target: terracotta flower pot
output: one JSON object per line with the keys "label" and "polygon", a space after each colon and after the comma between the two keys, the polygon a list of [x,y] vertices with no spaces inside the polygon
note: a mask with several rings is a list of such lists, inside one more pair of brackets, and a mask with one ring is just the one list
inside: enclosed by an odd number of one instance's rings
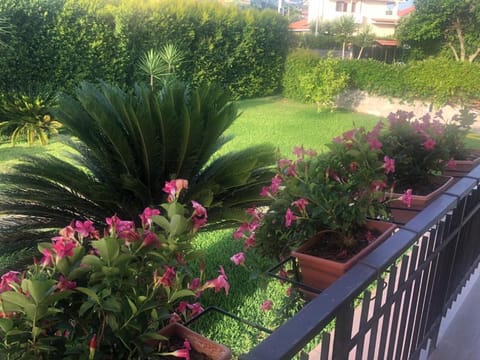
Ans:
{"label": "terracotta flower pot", "polygon": [[[398,199],[392,201],[388,203],[393,219],[393,221],[404,224],[410,220],[414,217],[430,203],[452,185],[454,182],[453,177],[441,176],[438,178],[443,178],[443,183],[439,186],[433,191],[428,194],[424,195],[412,195],[412,200],[410,208],[400,200]],[[403,194],[395,193],[393,195],[394,198],[399,198]]]}
{"label": "terracotta flower pot", "polygon": [[458,179],[464,176],[469,172],[475,167],[480,164],[480,150],[473,150],[471,154],[468,159],[464,160],[454,160],[456,166],[452,167],[446,167],[444,173],[445,176],[449,176],[454,177],[458,182]]}
{"label": "terracotta flower pot", "polygon": [[212,360],[230,360],[232,356],[231,350],[223,345],[215,342],[178,323],[174,323],[168,325],[160,330],[159,333],[167,337],[177,336],[184,339],[188,339],[192,348],[196,351],[205,355]]}
{"label": "terracotta flower pot", "polygon": [[295,251],[291,255],[297,258],[302,278],[302,282],[309,286],[320,290],[324,290],[345,273],[362,258],[374,250],[377,246],[390,237],[397,225],[388,222],[372,220],[367,222],[366,228],[372,231],[376,231],[382,233],[377,238],[359,252],[345,262],[342,262],[326,259],[308,254],[309,249],[315,246],[316,242],[321,241],[322,234],[313,237],[307,242],[301,246]]}

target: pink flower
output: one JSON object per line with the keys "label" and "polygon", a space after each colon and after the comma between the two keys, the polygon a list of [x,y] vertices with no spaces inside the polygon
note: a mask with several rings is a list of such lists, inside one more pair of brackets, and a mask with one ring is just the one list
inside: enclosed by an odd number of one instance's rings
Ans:
{"label": "pink flower", "polygon": [[176,273],[174,268],[169,266],[165,266],[165,271],[162,277],[158,278],[157,273],[157,271],[155,271],[154,276],[154,280],[155,286],[157,286],[161,285],[165,287],[171,287],[173,283],[173,280],[176,274]]}
{"label": "pink flower", "polygon": [[292,202],[291,205],[296,206],[301,213],[305,213],[306,211],[306,207],[309,203],[309,201],[307,199],[301,198],[297,200]]}
{"label": "pink flower", "polygon": [[124,221],[119,218],[115,215],[111,216],[113,217],[107,218],[106,217],[106,222],[109,226],[108,230],[110,231],[108,232],[114,232],[113,231],[119,234],[119,235],[126,232],[132,231],[135,229],[135,225],[133,221]]}
{"label": "pink flower", "polygon": [[368,140],[368,142],[370,145],[370,149],[373,150],[377,150],[382,148],[383,144],[375,137]]}
{"label": "pink flower", "polygon": [[189,289],[194,291],[200,287],[201,282],[200,278],[195,278],[189,283],[188,288]]}
{"label": "pink flower", "polygon": [[353,140],[353,139],[357,132],[357,129],[352,129],[343,133],[343,139],[346,141]]}
{"label": "pink flower", "polygon": [[89,236],[90,234],[95,233],[95,229],[93,226],[93,222],[88,220],[84,221],[85,222],[77,221],[75,223],[75,231],[76,231],[84,238]]}
{"label": "pink flower", "polygon": [[74,238],[75,230],[71,225],[69,225],[60,230],[59,233],[62,236],[66,238]]}
{"label": "pink flower", "polygon": [[43,256],[41,260],[40,259],[40,264],[43,266],[49,266],[53,264],[53,256],[52,252],[48,249],[43,249],[42,252]]}
{"label": "pink flower", "polygon": [[277,175],[271,179],[271,185],[267,187],[263,187],[261,192],[260,195],[264,197],[271,196],[275,195],[278,191],[282,181],[281,177],[278,175]]}
{"label": "pink flower", "polygon": [[244,251],[247,251],[250,247],[254,247],[255,245],[255,234],[249,234],[251,235],[247,237],[244,242]]}
{"label": "pink flower", "polygon": [[156,234],[152,232],[148,231],[146,231],[144,235],[142,246],[149,247],[151,246],[158,249],[160,246],[161,245],[159,240]]}
{"label": "pink flower", "polygon": [[225,273],[223,266],[220,266],[220,271],[219,269],[220,274],[217,278],[209,281],[205,284],[205,288],[214,288],[215,292],[219,292],[222,288],[224,289],[227,295],[229,290],[230,286],[227,280],[229,280],[228,279]]}
{"label": "pink flower", "polygon": [[238,265],[244,266],[245,259],[245,255],[243,252],[239,252],[231,257],[230,260],[236,264],[234,265],[240,266]]}
{"label": "pink flower", "polygon": [[204,310],[200,303],[196,302],[198,303],[190,304],[188,302],[187,306],[191,311],[191,312],[190,316],[194,317],[195,316],[202,313]]}
{"label": "pink flower", "polygon": [[371,182],[371,186],[372,190],[377,191],[382,191],[386,188],[387,184],[383,181],[381,180],[375,180]]}
{"label": "pink flower", "polygon": [[[190,356],[189,349],[183,348],[184,349],[179,349],[167,354],[178,358],[183,358],[187,360],[190,360]],[[164,355],[166,355],[165,353]]]}
{"label": "pink flower", "polygon": [[193,349],[191,347],[190,341],[189,343],[188,339],[185,339],[184,342],[183,347],[184,345],[184,348],[189,350]]}
{"label": "pink flower", "polygon": [[194,231],[196,231],[201,227],[205,225],[207,221],[207,214],[206,210],[202,205],[197,202],[193,200],[191,201],[194,209],[194,212],[192,216],[192,219],[194,223]]}
{"label": "pink flower", "polygon": [[248,231],[249,231],[249,224],[246,222],[245,222],[241,224],[233,234],[233,238],[236,240],[237,240],[244,237],[245,236],[244,233]]}
{"label": "pink flower", "polygon": [[286,227],[290,227],[293,221],[297,220],[297,216],[293,214],[293,213],[290,208],[288,208],[285,215],[285,225]]}
{"label": "pink flower", "polygon": [[383,167],[386,174],[395,172],[395,160],[386,156],[384,156],[384,163]]}
{"label": "pink flower", "polygon": [[424,140],[423,147],[427,150],[433,150],[435,148],[436,142],[432,139],[430,138],[425,141]]}
{"label": "pink flower", "polygon": [[10,290],[10,284],[15,283],[20,283],[20,280],[18,276],[19,276],[20,272],[14,271],[9,271],[1,276],[0,283],[0,293],[3,292]]}
{"label": "pink flower", "polygon": [[76,288],[77,286],[76,282],[65,279],[63,275],[60,275],[59,281],[55,287],[61,291],[72,289]]}
{"label": "pink flower", "polygon": [[262,303],[261,307],[261,311],[263,312],[268,311],[272,309],[273,303],[271,300],[266,300]]}
{"label": "pink flower", "polygon": [[73,256],[73,249],[77,246],[77,242],[74,241],[70,239],[61,236],[57,237],[52,238],[52,248],[56,254],[57,256],[57,260],[59,260],[65,257],[68,257]]}
{"label": "pink flower", "polygon": [[456,161],[452,158],[448,161],[447,166],[448,168],[452,169],[456,167]]}
{"label": "pink flower", "polygon": [[294,154],[300,159],[303,158],[304,152],[305,154],[305,150],[303,146],[303,144],[301,147],[295,146],[292,152]]}
{"label": "pink flower", "polygon": [[410,208],[411,207],[412,199],[412,189],[407,189],[404,194],[400,197],[400,200]]}
{"label": "pink flower", "polygon": [[140,217],[142,224],[142,226],[145,228],[149,227],[151,224],[151,217],[154,216],[161,214],[159,213],[161,212],[157,209],[146,207],[141,215],[138,216]]}
{"label": "pink flower", "polygon": [[169,321],[170,324],[173,323],[181,322],[181,318],[178,314],[174,312],[174,313],[171,314]]}
{"label": "pink flower", "polygon": [[317,155],[317,152],[315,150],[311,149],[307,149],[306,151],[305,149],[305,155],[310,156],[308,157],[313,157]]}
{"label": "pink flower", "polygon": [[168,182],[165,182],[165,186],[162,190],[166,193],[168,194],[167,202],[171,202],[177,198],[182,190],[188,188],[188,180],[182,179],[175,179]]}
{"label": "pink flower", "polygon": [[175,310],[180,313],[184,314],[186,313],[187,305],[189,304],[188,301],[181,301]]}

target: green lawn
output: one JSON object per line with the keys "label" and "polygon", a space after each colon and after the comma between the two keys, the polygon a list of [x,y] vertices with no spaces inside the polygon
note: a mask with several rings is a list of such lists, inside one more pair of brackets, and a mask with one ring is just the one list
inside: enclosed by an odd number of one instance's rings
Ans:
{"label": "green lawn", "polygon": [[277,147],[282,155],[290,156],[293,147],[302,145],[307,148],[312,148],[319,151],[325,149],[324,144],[345,131],[355,126],[364,126],[370,129],[379,119],[370,115],[358,114],[346,112],[337,112],[317,113],[315,105],[308,105],[277,97],[265,98],[241,101],[238,105],[241,115],[227,132],[235,136],[233,140],[225,146],[227,150],[241,149],[254,144],[269,143]]}

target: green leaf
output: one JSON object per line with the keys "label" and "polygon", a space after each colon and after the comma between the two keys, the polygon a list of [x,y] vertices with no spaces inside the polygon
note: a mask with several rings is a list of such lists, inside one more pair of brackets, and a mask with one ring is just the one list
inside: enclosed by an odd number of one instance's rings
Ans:
{"label": "green leaf", "polygon": [[96,241],[92,241],[92,247],[96,248],[99,252],[101,257],[109,264],[119,255],[120,248],[119,244],[115,238],[106,237]]}
{"label": "green leaf", "polygon": [[168,220],[165,217],[157,215],[158,216],[152,216],[151,220],[152,220],[153,223],[159,226],[163,229],[168,232],[170,232],[170,224]]}
{"label": "green leaf", "polygon": [[121,312],[122,306],[121,302],[117,299],[112,297],[107,299],[106,299],[102,305],[105,310],[117,313]]}
{"label": "green leaf", "polygon": [[98,304],[100,304],[100,300],[98,296],[92,289],[83,287],[76,287],[75,290],[80,292],[86,295],[96,302]]}
{"label": "green leaf", "polygon": [[2,330],[2,331],[6,333],[12,329],[13,325],[13,321],[12,319],[0,318],[0,327]]}
{"label": "green leaf", "polygon": [[138,311],[138,309],[133,301],[128,297],[127,296],[127,300],[129,304],[130,308],[132,312],[132,314],[136,314]]}
{"label": "green leaf", "polygon": [[22,287],[24,290],[24,292],[28,292],[31,296],[36,304],[40,304],[47,296],[55,290],[55,280],[50,279],[40,280],[34,280],[24,279],[22,282]]}
{"label": "green leaf", "polygon": [[23,294],[11,291],[0,294],[0,299],[4,300],[4,311],[22,311],[29,305],[33,304],[32,300],[29,299]]}
{"label": "green leaf", "polygon": [[191,290],[187,289],[181,289],[183,290],[175,291],[169,300],[169,303],[172,303],[178,299],[184,297],[190,296],[194,296],[195,294],[195,292]]}
{"label": "green leaf", "polygon": [[90,310],[94,305],[94,303],[92,302],[86,301],[88,302],[83,302],[79,310],[79,316],[83,316],[84,315],[86,311]]}
{"label": "green leaf", "polygon": [[101,268],[102,265],[103,267],[103,263],[101,259],[97,256],[89,254],[89,255],[84,256],[81,262],[83,264],[85,264],[91,266],[96,269]]}

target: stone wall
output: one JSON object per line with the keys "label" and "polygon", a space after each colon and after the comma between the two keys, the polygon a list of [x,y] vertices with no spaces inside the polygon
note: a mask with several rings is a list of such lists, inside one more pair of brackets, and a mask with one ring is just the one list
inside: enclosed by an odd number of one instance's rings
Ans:
{"label": "stone wall", "polygon": [[[394,112],[398,110],[413,111],[416,116],[421,116],[428,112],[437,112],[440,108],[436,108],[430,103],[419,101],[408,102],[395,98],[391,98],[371,95],[365,92],[356,90],[350,90],[337,97],[337,107],[347,109],[356,112],[365,113],[382,117],[387,117],[389,113]],[[448,105],[441,108],[444,118],[449,119],[459,112],[460,107],[453,107]],[[477,116],[477,122],[471,127],[476,130],[480,130],[480,116]]]}

